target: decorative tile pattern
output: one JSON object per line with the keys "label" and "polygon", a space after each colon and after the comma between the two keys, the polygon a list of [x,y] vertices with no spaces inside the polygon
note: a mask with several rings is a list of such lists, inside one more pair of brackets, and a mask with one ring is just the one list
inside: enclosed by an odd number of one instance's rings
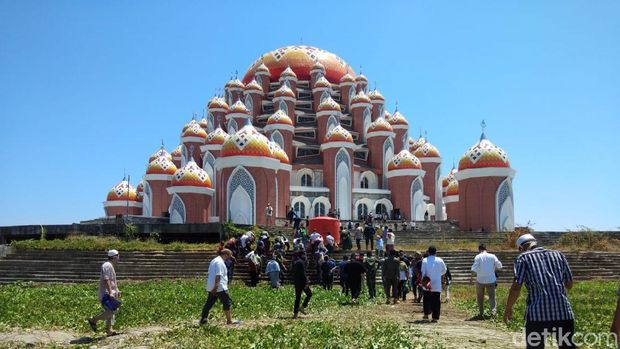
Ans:
{"label": "decorative tile pattern", "polygon": [[270,116],[267,122],[268,125],[276,124],[293,125],[293,123],[289,116],[283,111],[279,108],[275,113]]}
{"label": "decorative tile pattern", "polygon": [[207,134],[204,128],[202,128],[200,124],[192,120],[187,128],[183,131],[182,136],[183,137],[195,137],[204,138],[208,135]]}
{"label": "decorative tile pattern", "polygon": [[367,130],[367,133],[384,131],[388,132],[392,132],[393,130],[392,126],[382,117],[380,117],[370,124]]}
{"label": "decorative tile pattern", "polygon": [[317,112],[324,111],[328,111],[341,112],[341,110],[340,105],[336,102],[329,95],[329,97],[322,101],[320,105],[318,107]]}
{"label": "decorative tile pattern", "polygon": [[403,150],[395,155],[388,163],[388,171],[404,169],[422,169],[421,163],[418,158],[407,150]]}
{"label": "decorative tile pattern", "polygon": [[229,80],[225,85],[225,88],[229,89],[232,88],[237,88],[244,89],[245,86],[244,85],[239,79],[231,79],[233,80]]}
{"label": "decorative tile pattern", "polygon": [[351,134],[345,129],[340,125],[335,126],[332,130],[328,132],[325,138],[325,142],[349,142],[353,143],[353,139]]}
{"label": "decorative tile pattern", "polygon": [[375,100],[384,101],[385,99],[384,97],[378,90],[374,89],[368,93],[368,98],[369,96],[370,100]]}
{"label": "decorative tile pattern", "polygon": [[425,142],[422,146],[418,147],[414,154],[416,157],[421,158],[425,158],[440,157],[440,153],[438,151],[435,146],[428,142]]}
{"label": "decorative tile pattern", "polygon": [[175,172],[172,181],[172,186],[191,186],[204,187],[211,188],[211,181],[206,171],[205,171],[196,164],[194,160],[189,160],[187,164],[180,169]]}
{"label": "decorative tile pattern", "polygon": [[459,170],[474,168],[491,168],[493,167],[506,168],[510,167],[507,153],[502,149],[492,143],[487,139],[483,137],[483,139],[478,143],[470,148],[462,157],[459,162]]}
{"label": "decorative tile pattern", "polygon": [[157,158],[163,156],[169,159],[170,160],[172,160],[172,155],[168,153],[162,145],[158,150],[149,157],[149,163],[156,159]]}
{"label": "decorative tile pattern", "polygon": [[228,110],[227,114],[235,113],[248,114],[248,110],[246,106],[241,100],[237,100]]}
{"label": "decorative tile pattern", "polygon": [[150,174],[161,174],[174,175],[177,169],[173,162],[168,158],[164,156],[161,156],[150,162],[145,173]]}
{"label": "decorative tile pattern", "polygon": [[207,135],[205,142],[205,144],[217,144],[215,145],[223,144],[229,136],[221,127],[219,127]]}
{"label": "decorative tile pattern", "polygon": [[224,98],[218,97],[216,96],[211,99],[208,103],[208,109],[226,109],[226,111],[229,107]]}
{"label": "decorative tile pattern", "polygon": [[359,91],[353,98],[352,97],[351,104],[360,103],[370,103],[371,101],[369,97],[363,91]]}
{"label": "decorative tile pattern", "polygon": [[279,89],[274,92],[274,97],[287,97],[294,98],[296,97],[295,94],[290,87],[289,87],[285,84],[283,84]]}
{"label": "decorative tile pattern", "polygon": [[135,189],[129,184],[127,180],[123,179],[122,181],[112,188],[109,192],[107,196],[107,201],[137,201],[137,193]]}
{"label": "decorative tile pattern", "polygon": [[256,91],[263,92],[263,90],[262,88],[256,80],[257,79],[252,79],[252,81],[245,86],[245,91]]}
{"label": "decorative tile pattern", "polygon": [[398,111],[396,111],[388,120],[388,122],[392,125],[408,125],[408,122],[404,116]]}
{"label": "decorative tile pattern", "polygon": [[256,131],[256,129],[251,125],[247,125],[233,135],[232,135],[223,143],[221,154],[222,157],[243,155],[248,156],[252,156],[273,157],[269,145],[270,141],[264,136]]}

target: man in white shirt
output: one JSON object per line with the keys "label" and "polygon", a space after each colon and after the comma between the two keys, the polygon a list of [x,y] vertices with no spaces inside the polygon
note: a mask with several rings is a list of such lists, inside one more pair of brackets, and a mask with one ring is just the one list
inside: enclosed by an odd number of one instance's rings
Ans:
{"label": "man in white shirt", "polygon": [[104,309],[102,313],[94,317],[87,320],[92,330],[96,332],[97,330],[96,323],[99,321],[106,321],[106,332],[107,336],[112,336],[117,334],[112,328],[115,314],[121,304],[121,303],[118,299],[121,293],[117,286],[116,276],[114,266],[118,263],[119,257],[119,252],[116,250],[109,250],[107,254],[108,258],[107,262],[103,263],[101,270],[98,291],[98,297]]}
{"label": "man in white shirt", "polygon": [[265,208],[266,218],[266,225],[268,226],[272,226],[273,224],[273,207],[268,202],[266,209]]}
{"label": "man in white shirt", "polygon": [[479,317],[482,318],[484,313],[484,294],[486,289],[489,299],[489,303],[492,316],[496,316],[496,300],[495,296],[496,278],[496,271],[502,269],[502,264],[497,257],[493,254],[488,253],[485,244],[479,244],[479,253],[475,258],[471,269],[470,284],[475,273],[476,278],[477,301],[479,309]]}
{"label": "man in white shirt", "polygon": [[437,250],[435,246],[430,246],[428,249],[428,254],[429,256],[423,259],[421,268],[422,284],[424,292],[423,305],[424,315],[423,319],[427,320],[428,316],[432,314],[432,322],[437,322],[440,316],[441,306],[442,280],[443,275],[447,272],[447,268],[443,260],[436,256]]}
{"label": "man in white shirt", "polygon": [[281,269],[280,270],[280,266],[278,263],[275,259],[275,254],[273,254],[269,262],[267,263],[266,268],[266,274],[269,276],[272,288],[279,288],[280,286],[280,282],[279,278]]}
{"label": "man in white shirt", "polygon": [[222,302],[224,312],[228,325],[239,324],[239,320],[232,320],[231,310],[232,301],[228,293],[228,277],[227,268],[224,261],[232,257],[232,252],[228,249],[223,249],[219,252],[219,256],[213,259],[209,265],[206,289],[209,293],[208,298],[203,308],[200,325],[204,325],[207,323],[210,310],[218,299]]}

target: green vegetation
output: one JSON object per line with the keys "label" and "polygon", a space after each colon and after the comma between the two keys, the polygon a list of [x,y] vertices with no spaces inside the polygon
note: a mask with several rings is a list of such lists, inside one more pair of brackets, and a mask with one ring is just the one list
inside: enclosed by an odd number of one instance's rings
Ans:
{"label": "green vegetation", "polygon": [[574,232],[563,234],[558,240],[554,247],[561,250],[578,251],[616,251],[620,250],[620,240],[616,239],[611,239],[608,237],[598,233],[590,231],[582,231],[580,232]]}
{"label": "green vegetation", "polygon": [[170,251],[193,250],[201,250],[214,251],[220,244],[171,242],[163,244],[154,239],[140,240],[126,240],[111,236],[102,237],[82,235],[71,235],[64,239],[44,240],[34,240],[12,241],[11,246],[16,249],[31,250],[73,250],[96,251],[102,251],[110,249],[115,249],[123,251]]}
{"label": "green vegetation", "polygon": [[[576,331],[583,333],[608,333],[609,331],[617,299],[616,292],[618,286],[617,282],[609,281],[592,280],[588,281],[577,282],[569,292],[569,296],[576,318]],[[471,285],[454,285],[451,289],[453,297],[456,301],[457,306],[467,311],[470,315],[474,316],[478,314],[478,309],[476,301],[475,287]],[[527,288],[523,287],[519,300],[513,309],[513,320],[508,325],[509,330],[520,331],[524,325],[525,303],[527,296]],[[492,320],[500,326],[506,326],[502,323],[509,287],[505,286],[497,287],[497,318]],[[488,302],[486,306],[488,310]]]}

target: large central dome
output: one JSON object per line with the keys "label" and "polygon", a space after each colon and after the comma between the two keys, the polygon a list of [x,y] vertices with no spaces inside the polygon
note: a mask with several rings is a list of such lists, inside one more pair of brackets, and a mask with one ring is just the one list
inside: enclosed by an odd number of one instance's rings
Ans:
{"label": "large central dome", "polygon": [[331,82],[336,83],[340,82],[340,78],[347,73],[355,77],[354,71],[343,59],[332,53],[312,46],[296,45],[298,46],[286,46],[264,54],[255,61],[247,71],[243,79],[243,83],[248,83],[254,75],[256,69],[262,62],[269,68],[272,78],[276,78],[280,76],[281,72],[290,66],[300,80],[309,80],[312,67],[317,61],[324,65],[326,78]]}

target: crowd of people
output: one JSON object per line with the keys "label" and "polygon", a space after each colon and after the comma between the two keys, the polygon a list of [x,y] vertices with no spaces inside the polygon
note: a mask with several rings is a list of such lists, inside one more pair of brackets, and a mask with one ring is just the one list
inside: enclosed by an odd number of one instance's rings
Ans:
{"label": "crowd of people", "polygon": [[[267,232],[263,232],[256,238],[254,232],[247,232],[221,244],[217,257],[210,261],[206,288],[208,295],[201,314],[200,325],[207,324],[210,311],[218,300],[222,303],[227,325],[238,324],[231,316],[232,301],[227,288],[233,277],[234,265],[239,258],[247,259],[250,276],[249,286],[257,286],[262,270],[268,275],[271,288],[279,288],[284,281],[290,281],[294,287],[293,319],[306,312],[312,297],[311,284],[316,284],[331,292],[335,277],[339,276],[340,290],[355,305],[359,300],[365,279],[369,300],[376,298],[377,271],[381,269],[381,280],[387,304],[396,304],[407,300],[408,292],[413,293],[412,302],[423,304],[423,319],[438,322],[441,314],[442,294],[448,302],[451,277],[449,269],[433,245],[424,252],[408,254],[395,250],[395,233],[386,227],[349,223],[343,234],[342,246],[338,246],[333,236],[327,235],[325,239],[316,231],[308,236],[303,225],[296,230],[292,248],[284,234],[279,234],[272,240]],[[559,348],[576,348],[573,338],[575,317],[567,293],[573,283],[571,270],[562,252],[542,248],[530,233],[519,237],[517,244],[520,253],[516,259],[514,269],[514,281],[510,289],[504,313],[504,322],[512,321],[514,305],[524,284],[528,291],[525,313],[525,327],[527,348],[543,348],[547,337],[554,334]],[[479,317],[484,315],[484,293],[488,295],[491,316],[496,316],[496,304],[497,272],[504,267],[498,257],[488,252],[485,244],[481,244],[472,265],[470,283],[475,278]],[[105,321],[107,336],[118,334],[112,329],[115,314],[122,305],[114,268],[119,259],[119,251],[109,250],[108,261],[102,265],[98,294],[104,312],[87,320],[91,328],[97,332],[97,321]],[[611,331],[620,336],[620,288],[618,288],[618,303]],[[340,261],[336,261],[329,254],[339,248],[346,252]],[[314,283],[308,271],[311,265],[317,273]],[[351,235],[355,238],[357,251],[352,251]],[[292,249],[292,261],[287,261],[284,255]],[[361,247],[362,236],[365,240],[365,252]],[[383,243],[386,247],[385,251],[380,247]]]}

